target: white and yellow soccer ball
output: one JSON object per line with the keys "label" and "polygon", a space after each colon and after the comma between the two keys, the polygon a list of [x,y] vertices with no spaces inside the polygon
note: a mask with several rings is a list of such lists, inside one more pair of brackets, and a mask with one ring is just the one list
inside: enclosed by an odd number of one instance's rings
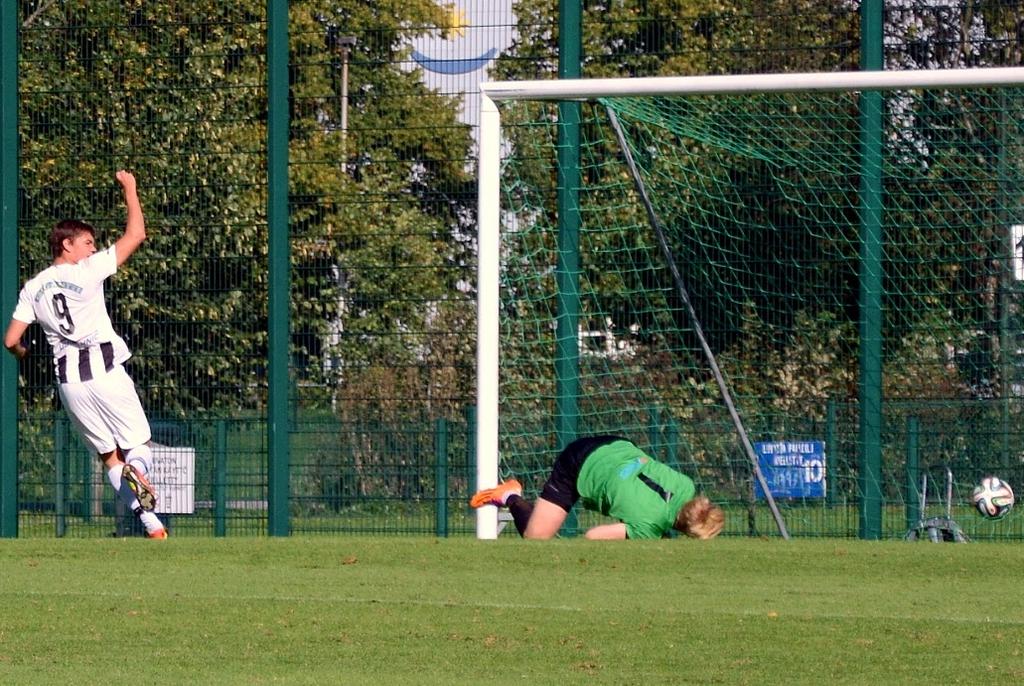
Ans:
{"label": "white and yellow soccer ball", "polygon": [[987,519],[996,520],[1003,518],[1012,508],[1015,502],[1015,497],[1012,489],[1008,483],[996,476],[985,476],[974,489],[972,495],[972,502],[980,514]]}

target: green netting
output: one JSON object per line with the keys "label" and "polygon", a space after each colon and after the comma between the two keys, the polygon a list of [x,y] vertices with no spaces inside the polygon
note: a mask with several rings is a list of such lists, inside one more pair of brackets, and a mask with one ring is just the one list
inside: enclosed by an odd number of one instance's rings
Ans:
{"label": "green netting", "polygon": [[[538,486],[558,449],[557,414],[578,411],[578,433],[619,432],[696,477],[704,489],[733,508],[729,531],[770,533],[775,529],[763,500],[756,498],[750,461],[745,454],[615,138],[605,106],[615,111],[699,319],[753,442],[821,442],[828,472],[819,497],[779,497],[792,534],[857,535],[861,444],[858,401],[860,391],[861,177],[859,95],[853,92],[690,97],[618,98],[583,105],[579,209],[578,340],[558,343],[556,321],[576,311],[571,289],[559,292],[556,146],[559,126],[555,105],[534,103],[502,104],[502,118],[509,154],[502,171],[501,469]],[[1014,272],[1012,225],[1022,221],[1021,89],[885,92],[884,96],[881,241],[883,297],[881,310],[883,427],[875,438],[882,445],[885,535],[901,535],[919,508],[918,477],[950,465],[956,477],[957,507],[966,506],[966,490],[982,472],[997,471],[1013,482],[1021,477],[1020,284]],[[577,398],[556,379],[558,350],[579,370]],[[998,533],[967,512],[964,528],[976,538]]]}

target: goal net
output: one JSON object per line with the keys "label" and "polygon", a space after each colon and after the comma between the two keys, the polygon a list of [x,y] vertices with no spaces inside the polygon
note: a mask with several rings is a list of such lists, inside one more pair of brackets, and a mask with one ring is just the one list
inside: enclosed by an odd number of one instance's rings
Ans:
{"label": "goal net", "polygon": [[[484,84],[481,131],[477,487],[515,475],[535,496],[560,448],[577,435],[619,433],[694,478],[702,490],[727,508],[731,533],[855,536],[877,518],[884,535],[901,535],[914,515],[919,474],[950,464],[965,485],[984,470],[1021,468],[1013,448],[1018,401],[1019,289],[1023,273],[1022,69],[986,69],[969,71],[592,80]],[[478,512],[478,537],[493,538],[500,532],[494,507]]]}

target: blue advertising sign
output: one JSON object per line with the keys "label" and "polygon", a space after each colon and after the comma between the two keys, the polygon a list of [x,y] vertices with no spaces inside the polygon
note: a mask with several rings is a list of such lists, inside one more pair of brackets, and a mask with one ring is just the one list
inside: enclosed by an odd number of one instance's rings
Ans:
{"label": "blue advertising sign", "polygon": [[[760,467],[773,497],[778,498],[823,498],[826,494],[826,472],[825,447],[823,441],[775,441],[754,443]],[[759,483],[755,478],[755,498],[764,500],[765,494]]]}

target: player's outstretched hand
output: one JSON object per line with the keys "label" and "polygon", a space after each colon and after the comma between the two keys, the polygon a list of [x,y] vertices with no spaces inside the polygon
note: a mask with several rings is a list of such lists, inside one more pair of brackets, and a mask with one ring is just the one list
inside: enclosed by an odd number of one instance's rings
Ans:
{"label": "player's outstretched hand", "polygon": [[134,176],[131,172],[124,170],[118,170],[115,175],[116,178],[123,188],[126,194],[132,193],[136,193],[136,181]]}

